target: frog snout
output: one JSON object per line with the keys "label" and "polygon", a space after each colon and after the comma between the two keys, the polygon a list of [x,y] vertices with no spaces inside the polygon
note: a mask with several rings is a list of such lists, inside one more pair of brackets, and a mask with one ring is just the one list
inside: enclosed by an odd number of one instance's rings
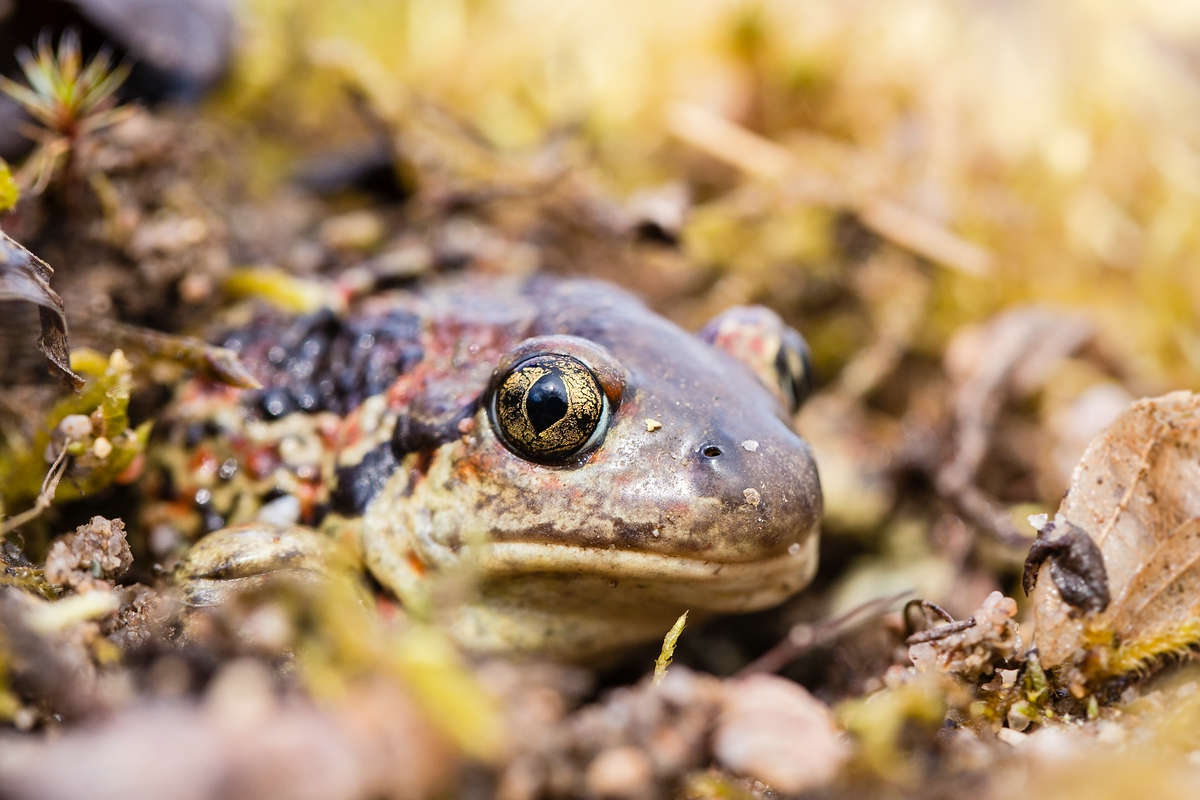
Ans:
{"label": "frog snout", "polygon": [[691,468],[694,489],[697,495],[719,500],[723,518],[715,524],[722,530],[718,550],[732,549],[738,558],[774,555],[807,538],[816,528],[822,509],[820,484],[812,454],[805,442],[789,431],[770,431],[762,433],[712,432],[699,438],[692,449]]}

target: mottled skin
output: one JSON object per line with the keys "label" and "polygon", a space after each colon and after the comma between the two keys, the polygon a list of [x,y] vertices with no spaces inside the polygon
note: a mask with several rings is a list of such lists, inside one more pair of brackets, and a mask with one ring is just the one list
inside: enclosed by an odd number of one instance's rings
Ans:
{"label": "mottled skin", "polygon": [[[808,584],[816,567],[821,494],[811,450],[789,429],[779,378],[766,370],[772,358],[745,358],[746,336],[739,336],[736,350],[749,364],[662,319],[625,293],[603,283],[542,279],[525,282],[462,282],[411,294],[377,296],[352,309],[352,319],[402,308],[419,320],[417,342],[409,342],[404,368],[378,393],[346,402],[340,409],[249,423],[268,428],[305,416],[336,430],[336,470],[328,463],[299,521],[320,523],[322,496],[331,496],[335,512],[323,522],[353,520],[368,570],[406,605],[442,607],[457,638],[471,648],[488,651],[533,651],[581,661],[631,643],[659,637],[684,609],[697,614],[756,610],[776,604]],[[609,400],[607,427],[595,448],[559,465],[533,463],[504,445],[488,409],[496,382],[515,361],[541,351],[573,356],[595,373]],[[262,537],[260,524],[252,535],[239,528],[214,533],[180,569],[185,588],[238,550],[238,535]],[[265,385],[286,386],[278,349],[274,367],[243,342],[243,356]],[[262,397],[250,396],[240,406],[248,417],[263,417]],[[181,418],[213,410],[194,393]],[[763,348],[778,347],[779,336],[763,335]],[[769,314],[767,326],[793,334]],[[290,538],[289,564],[301,560]],[[271,561],[262,556],[250,572]]]}

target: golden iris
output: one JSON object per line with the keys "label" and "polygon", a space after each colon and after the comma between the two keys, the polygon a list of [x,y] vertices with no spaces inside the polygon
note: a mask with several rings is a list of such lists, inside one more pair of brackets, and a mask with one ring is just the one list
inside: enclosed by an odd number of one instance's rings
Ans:
{"label": "golden iris", "polygon": [[579,454],[590,444],[605,414],[605,399],[598,382],[590,370],[580,360],[564,355],[547,354],[532,357],[514,366],[499,384],[494,396],[492,408],[493,423],[506,446],[522,457],[540,463],[561,463]]}

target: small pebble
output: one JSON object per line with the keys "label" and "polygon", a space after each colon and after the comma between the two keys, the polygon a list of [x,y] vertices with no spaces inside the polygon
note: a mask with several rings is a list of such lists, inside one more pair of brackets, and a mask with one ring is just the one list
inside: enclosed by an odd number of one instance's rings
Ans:
{"label": "small pebble", "polygon": [[587,770],[585,781],[590,795],[607,798],[633,798],[645,796],[651,788],[653,769],[647,755],[637,748],[629,746],[620,746],[603,751],[593,759]]}
{"label": "small pebble", "polygon": [[654,419],[648,419],[644,421],[648,432],[653,432],[658,430],[662,428],[662,424],[658,421]]}
{"label": "small pebble", "polygon": [[38,720],[38,715],[35,709],[29,706],[22,706],[13,714],[12,722],[15,728],[22,732],[27,732],[33,729]]}
{"label": "small pebble", "polygon": [[745,502],[753,506],[757,506],[761,500],[761,496],[759,492],[752,488],[746,488],[743,493],[745,498]]}
{"label": "small pebble", "polygon": [[178,284],[178,292],[182,301],[187,304],[194,305],[205,301],[213,295],[214,291],[213,280],[211,276],[196,272],[186,274]]}
{"label": "small pebble", "polygon": [[173,526],[161,524],[152,528],[149,535],[149,544],[151,552],[157,557],[161,557],[171,552],[182,540],[182,536]]}
{"label": "small pebble", "polygon": [[758,449],[759,443],[754,440],[746,440],[741,443],[741,445],[746,451],[750,452],[754,452]]}
{"label": "small pebble", "polygon": [[843,739],[828,708],[799,685],[774,675],[758,674],[725,682],[725,702],[713,739],[713,753],[720,767],[767,783],[782,794],[793,795],[822,786],[834,778],[853,752],[849,743]]}
{"label": "small pebble", "polygon": [[379,244],[385,233],[384,224],[378,214],[368,210],[360,210],[351,212],[327,219],[319,228],[319,237],[322,244],[330,250],[348,252],[369,250]]}
{"label": "small pebble", "polygon": [[1006,743],[1012,746],[1016,746],[1022,743],[1028,738],[1028,734],[1017,731],[1010,728],[1001,728],[997,733],[997,738]]}
{"label": "small pebble", "polygon": [[58,430],[67,438],[78,441],[91,435],[92,431],[92,423],[89,416],[80,414],[73,414],[67,416],[62,419],[58,426]]}

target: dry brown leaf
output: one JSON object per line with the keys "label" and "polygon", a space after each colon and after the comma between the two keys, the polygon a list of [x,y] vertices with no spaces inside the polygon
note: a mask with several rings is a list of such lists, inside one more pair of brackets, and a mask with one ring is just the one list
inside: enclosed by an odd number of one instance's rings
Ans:
{"label": "dry brown leaf", "polygon": [[64,303],[50,287],[49,282],[53,269],[5,234],[0,231],[0,300],[17,300],[35,303],[39,308],[41,334],[38,340],[38,348],[52,364],[55,371],[77,391],[83,387],[85,381],[71,370]]}
{"label": "dry brown leaf", "polygon": [[[1200,642],[1200,395],[1178,391],[1158,398],[1137,401],[1090,444],[1074,473],[1071,486],[1053,524],[1042,531],[1084,531],[1102,557],[1105,586],[1099,586],[1096,570],[1074,568],[1066,545],[1051,553],[1031,551],[1030,579],[1035,581],[1035,637],[1043,665],[1080,664],[1090,678],[1147,668],[1162,657],[1185,650]],[[1074,559],[1086,561],[1090,543],[1073,542]],[[1101,597],[1106,590],[1111,602],[1088,605],[1080,596],[1081,587],[1085,595]],[[1058,534],[1051,533],[1039,539],[1052,541]]]}

